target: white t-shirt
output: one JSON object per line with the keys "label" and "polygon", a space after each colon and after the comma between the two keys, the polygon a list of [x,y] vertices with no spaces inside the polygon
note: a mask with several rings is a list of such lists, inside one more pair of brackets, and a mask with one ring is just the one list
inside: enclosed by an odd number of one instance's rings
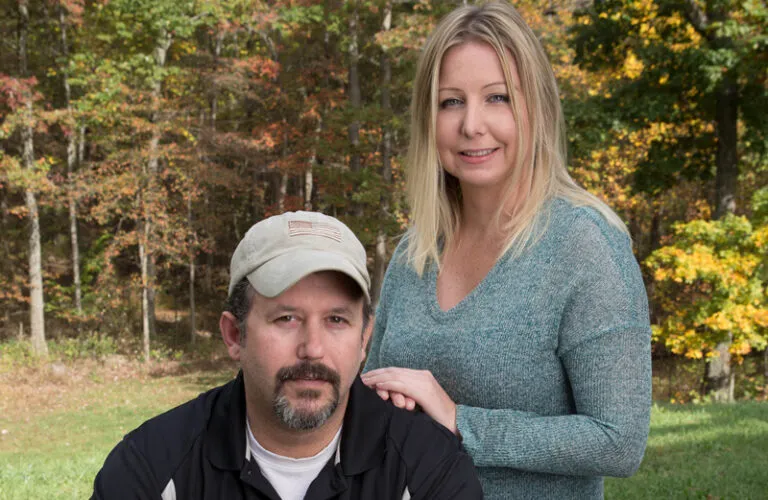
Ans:
{"label": "white t-shirt", "polygon": [[278,455],[267,450],[260,445],[253,435],[249,424],[246,418],[248,441],[250,453],[258,465],[263,475],[271,484],[282,500],[303,500],[310,485],[337,450],[341,434],[340,428],[330,443],[315,456],[304,458],[291,458]]}

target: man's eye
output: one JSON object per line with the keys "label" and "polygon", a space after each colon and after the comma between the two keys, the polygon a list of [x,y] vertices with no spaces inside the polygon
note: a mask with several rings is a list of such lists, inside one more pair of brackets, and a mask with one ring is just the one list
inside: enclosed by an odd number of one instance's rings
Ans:
{"label": "man's eye", "polygon": [[489,101],[492,103],[509,103],[510,101],[509,96],[505,94],[494,94],[489,97]]}
{"label": "man's eye", "polygon": [[440,102],[440,108],[443,109],[460,105],[462,103],[460,99],[454,98],[449,98]]}
{"label": "man's eye", "polygon": [[275,322],[284,323],[288,323],[293,321],[296,319],[295,316],[291,315],[285,315],[278,317],[275,321]]}
{"label": "man's eye", "polygon": [[347,324],[349,323],[345,317],[339,316],[334,315],[329,317],[329,322],[333,323],[334,324]]}

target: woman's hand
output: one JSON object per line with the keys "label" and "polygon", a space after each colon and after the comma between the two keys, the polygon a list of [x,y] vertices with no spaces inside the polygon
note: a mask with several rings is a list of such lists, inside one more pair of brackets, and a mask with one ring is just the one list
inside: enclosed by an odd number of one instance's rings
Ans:
{"label": "woman's hand", "polygon": [[421,406],[423,410],[435,420],[456,434],[456,405],[438,383],[430,371],[391,367],[373,370],[362,375],[362,381],[371,388],[376,390],[382,399],[390,399],[398,406],[396,399],[402,396],[407,405],[408,398]]}
{"label": "woman's hand", "polygon": [[376,389],[377,394],[384,400],[390,400],[396,407],[405,409],[410,411],[414,410],[416,406],[416,402],[412,398],[404,396],[403,394],[397,392],[380,389]]}

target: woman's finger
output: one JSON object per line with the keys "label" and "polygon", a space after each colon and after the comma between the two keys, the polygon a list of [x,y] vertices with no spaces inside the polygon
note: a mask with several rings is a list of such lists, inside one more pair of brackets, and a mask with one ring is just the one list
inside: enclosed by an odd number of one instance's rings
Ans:
{"label": "woman's finger", "polygon": [[399,408],[405,408],[406,404],[406,399],[404,395],[403,397],[403,394],[394,392],[396,393],[390,393],[390,397],[394,405],[398,407]]}

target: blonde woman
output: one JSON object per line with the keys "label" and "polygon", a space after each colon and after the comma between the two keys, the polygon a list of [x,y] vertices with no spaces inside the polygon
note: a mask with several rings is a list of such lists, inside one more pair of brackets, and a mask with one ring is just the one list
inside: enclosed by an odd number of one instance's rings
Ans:
{"label": "blonde woman", "polygon": [[650,333],[646,293],[625,226],[611,209],[574,183],[567,172],[564,124],[554,73],[536,37],[514,8],[504,2],[458,8],[441,21],[422,52],[414,87],[407,183],[413,223],[392,258],[383,286],[364,382],[396,405],[410,409],[416,404],[460,438],[475,462],[487,499],[536,498],[603,498],[603,476],[630,476],[640,466],[647,438],[651,397]]}

